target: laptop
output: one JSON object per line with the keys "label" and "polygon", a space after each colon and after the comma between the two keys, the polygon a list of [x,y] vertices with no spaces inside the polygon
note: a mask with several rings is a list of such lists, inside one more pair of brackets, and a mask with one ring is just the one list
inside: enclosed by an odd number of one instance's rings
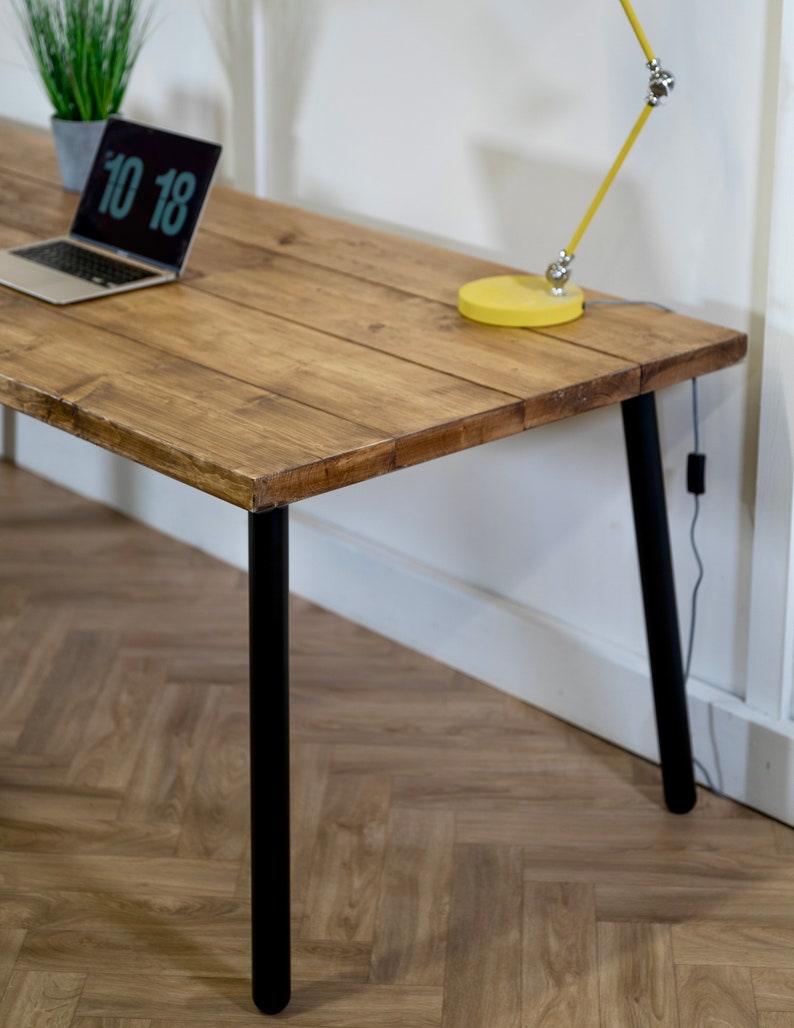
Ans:
{"label": "laptop", "polygon": [[0,283],[55,304],[67,304],[173,281],[182,273],[212,184],[221,150],[220,145],[116,117],[110,118],[100,142],[68,235],[0,251]]}

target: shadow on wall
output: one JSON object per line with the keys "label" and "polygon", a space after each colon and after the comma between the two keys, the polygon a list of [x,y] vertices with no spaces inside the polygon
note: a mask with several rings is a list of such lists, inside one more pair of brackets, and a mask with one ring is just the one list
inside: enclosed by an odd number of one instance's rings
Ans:
{"label": "shadow on wall", "polygon": [[[603,168],[550,162],[503,148],[482,146],[476,156],[483,197],[488,200],[498,237],[502,240],[507,262],[537,274],[567,246],[608,170],[608,162]],[[654,231],[648,212],[648,192],[632,181],[631,174],[624,172],[615,181],[582,240],[572,267],[572,279],[583,286],[621,294],[630,282],[633,299],[646,299],[662,302],[666,276],[663,257],[653,245]]]}
{"label": "shadow on wall", "polygon": [[[211,17],[207,17],[208,27],[227,80],[232,100],[230,137],[233,141],[234,174],[236,186],[275,198],[284,197],[295,177],[296,149],[293,128],[301,108],[310,65],[322,26],[324,7],[322,0],[261,0],[257,3],[242,4],[237,0],[217,0]],[[275,160],[270,153],[276,148]]]}
{"label": "shadow on wall", "polygon": [[210,91],[200,92],[193,90],[173,89],[164,97],[158,98],[156,109],[138,100],[127,114],[133,119],[159,125],[170,130],[213,140],[222,140],[225,135],[225,110],[217,95]]}

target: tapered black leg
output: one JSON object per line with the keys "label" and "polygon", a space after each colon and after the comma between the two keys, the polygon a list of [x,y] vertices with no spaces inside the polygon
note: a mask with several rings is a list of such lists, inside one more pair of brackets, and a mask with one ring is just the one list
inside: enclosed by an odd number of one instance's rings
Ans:
{"label": "tapered black leg", "polygon": [[665,800],[669,809],[676,813],[685,813],[693,808],[696,796],[682,657],[654,393],[649,393],[623,402],[622,407],[645,616]]}
{"label": "tapered black leg", "polygon": [[249,515],[250,716],[251,808],[252,991],[255,1004],[263,1013],[274,1014],[282,1010],[290,999],[290,839],[289,816],[289,758],[288,507],[281,507]]}

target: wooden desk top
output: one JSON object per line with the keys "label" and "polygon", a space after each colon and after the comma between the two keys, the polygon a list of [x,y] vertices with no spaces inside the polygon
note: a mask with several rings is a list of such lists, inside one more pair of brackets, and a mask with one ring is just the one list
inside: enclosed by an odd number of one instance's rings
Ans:
{"label": "wooden desk top", "polygon": [[[0,287],[0,402],[251,511],[288,503],[666,386],[738,362],[746,351],[746,337],[738,332],[649,307],[593,307],[577,322],[547,330],[494,328],[463,321],[456,309],[457,288],[467,280],[510,270],[483,261],[215,187],[182,281],[58,309]],[[0,247],[63,233],[70,223],[76,197],[60,190],[50,138],[0,125]]]}

